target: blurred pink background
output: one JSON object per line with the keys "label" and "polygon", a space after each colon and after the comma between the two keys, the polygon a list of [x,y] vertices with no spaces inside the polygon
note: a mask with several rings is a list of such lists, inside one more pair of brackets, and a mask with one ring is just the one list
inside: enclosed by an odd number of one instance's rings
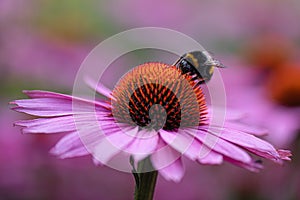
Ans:
{"label": "blurred pink background", "polygon": [[[125,1],[119,0],[86,1],[72,0],[0,0],[0,167],[0,200],[71,199],[117,199],[133,199],[134,180],[131,174],[127,174],[105,167],[95,167],[90,157],[61,160],[49,155],[48,151],[62,135],[22,135],[19,128],[13,127],[14,120],[24,119],[25,115],[15,113],[9,109],[8,102],[14,99],[23,98],[22,89],[42,89],[67,93],[71,93],[74,79],[82,61],[93,47],[103,40],[110,36],[131,28],[149,26],[170,28],[191,36],[229,67],[221,71],[227,92],[228,106],[249,113],[245,123],[251,123],[268,128],[270,132],[266,139],[281,148],[287,148],[293,151],[293,161],[282,166],[278,166],[266,161],[265,168],[261,173],[255,174],[227,164],[215,167],[197,165],[185,159],[186,174],[182,182],[178,184],[165,181],[162,177],[158,178],[155,199],[228,199],[233,200],[258,199],[300,199],[300,156],[299,151],[300,139],[299,134],[300,126],[300,54],[299,50],[300,40],[300,2],[296,0],[247,0],[243,1],[233,0],[222,1],[192,0],[182,1],[176,0],[154,1],[132,0]],[[119,75],[133,63],[147,62],[149,57],[156,61],[169,62],[170,58],[166,55],[149,51],[146,57],[144,53],[114,62],[120,69]],[[106,78],[104,82],[108,87],[113,88],[114,79]],[[106,71],[110,74],[119,72]]]}

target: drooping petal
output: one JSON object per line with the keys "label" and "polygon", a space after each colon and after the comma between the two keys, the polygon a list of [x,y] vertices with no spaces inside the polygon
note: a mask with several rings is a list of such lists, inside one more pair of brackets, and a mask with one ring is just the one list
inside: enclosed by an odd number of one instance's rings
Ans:
{"label": "drooping petal", "polygon": [[184,167],[181,160],[181,154],[175,150],[167,144],[161,140],[160,141],[159,148],[150,157],[153,167],[160,172],[160,173],[165,179],[174,181],[175,182],[179,182],[182,178],[184,174]]}
{"label": "drooping petal", "polygon": [[185,170],[182,161],[180,157],[179,159],[178,159],[169,165],[161,169],[159,169],[159,173],[167,180],[171,180],[175,182],[179,182],[182,178],[184,175]]}
{"label": "drooping petal", "polygon": [[[270,159],[277,162],[281,162],[281,158],[276,149],[269,143],[252,135],[239,131],[231,129],[226,128],[222,130],[221,134],[218,134],[221,138],[232,143],[240,146],[262,157]],[[212,134],[216,134],[214,129],[212,129],[211,132]]]}
{"label": "drooping petal", "polygon": [[[10,103],[16,105],[16,107],[12,108],[14,110],[36,116],[46,117],[57,116],[62,116],[74,114],[74,112],[94,112],[95,110],[107,112],[111,105],[101,101],[91,101],[67,95],[52,92],[35,90],[33,91],[25,91],[23,92],[33,99],[28,99],[16,100]],[[74,104],[76,109],[74,111]]]}
{"label": "drooping petal", "polygon": [[[56,133],[73,132],[78,130],[76,129],[88,129],[92,127],[98,127],[101,120],[101,125],[103,125],[103,128],[112,128],[116,126],[113,122],[113,118],[106,116],[106,112],[96,112],[94,113],[85,113],[74,115],[59,116],[55,117],[40,118],[29,120],[21,120],[14,123],[14,125],[22,127],[22,133],[43,133],[47,134]],[[110,127],[107,127],[106,123],[110,125]]]}
{"label": "drooping petal", "polygon": [[[202,164],[214,165],[218,165],[222,163],[223,163],[223,156],[221,154],[214,151],[210,151],[205,155],[201,156],[201,158],[197,158],[199,159],[197,161]],[[206,147],[204,146],[204,148],[208,148]],[[205,150],[203,151],[208,151],[206,150]]]}
{"label": "drooping petal", "polygon": [[192,136],[185,133],[184,131],[180,130],[177,132],[171,132],[163,130],[160,130],[159,133],[160,133],[160,137],[169,145],[177,151],[185,155],[192,160],[196,160],[198,158],[199,148],[201,145],[198,140],[195,140]]}
{"label": "drooping petal", "polygon": [[59,142],[51,149],[51,153],[60,157],[61,158],[67,158],[80,156],[89,154],[88,153],[88,151],[92,151],[95,147],[102,139],[104,135],[100,130],[98,126],[93,125],[91,126],[87,126],[83,129],[80,129],[68,134],[59,140]]}
{"label": "drooping petal", "polygon": [[39,118],[31,120],[22,120],[15,122],[15,125],[24,127],[22,129],[23,134],[24,133],[47,133],[45,134],[52,133],[59,133],[75,131],[76,129],[73,116],[60,116],[62,117],[48,118]]}
{"label": "drooping petal", "polygon": [[17,106],[13,108],[12,109],[16,111],[25,113],[31,115],[45,117],[58,116],[62,116],[69,115],[73,114],[71,101],[67,100],[58,99],[44,98],[41,98],[37,99],[30,99],[16,100],[11,104],[16,104]]}
{"label": "drooping petal", "polygon": [[256,161],[252,160],[251,161],[246,163],[238,161],[229,157],[224,157],[224,160],[242,168],[244,168],[250,171],[255,172],[259,172],[262,168],[263,170],[263,167],[261,163],[257,163]]}
{"label": "drooping petal", "polygon": [[159,138],[158,133],[154,130],[140,130],[136,135],[133,141],[126,147],[125,151],[126,151],[134,156],[134,159],[137,161],[141,160],[145,158],[156,150],[158,143]]}
{"label": "drooping petal", "polygon": [[101,83],[97,83],[93,80],[87,77],[86,76],[85,81],[89,87],[90,87],[98,92],[98,93],[103,95],[111,99],[112,99],[116,100],[115,99],[112,95],[112,91],[106,87],[102,84]]}
{"label": "drooping petal", "polygon": [[220,114],[224,114],[226,121],[230,121],[239,120],[247,116],[245,112],[241,112],[237,110],[223,107],[211,106],[208,105],[207,108],[208,114],[210,119],[215,115]]}
{"label": "drooping petal", "polygon": [[291,158],[289,158],[293,155],[292,154],[290,150],[280,149],[276,151],[279,153],[277,154],[279,154],[281,159],[289,161],[291,161]]}
{"label": "drooping petal", "polygon": [[[229,142],[223,139],[212,134],[210,134],[205,131],[200,130],[196,131],[194,130],[188,129],[186,130],[190,133],[189,134],[193,135],[198,139],[210,149],[223,155],[227,157],[229,157],[240,162],[247,163],[251,162],[251,158],[248,153],[247,153],[243,150],[237,146],[232,144]],[[201,153],[201,155],[204,154],[209,153],[204,148]]]}
{"label": "drooping petal", "polygon": [[[220,127],[220,126],[238,130],[243,130],[243,131],[254,135],[261,136],[265,135],[268,133],[268,129],[251,124],[251,125],[246,124],[240,121],[243,119],[247,117],[247,113],[239,111],[234,109],[218,107],[214,107],[208,106],[208,113],[209,117],[208,117],[210,122],[209,125],[215,127]],[[219,116],[217,115],[223,116],[224,114],[224,121],[217,120],[215,123],[215,121],[212,120],[214,116]],[[201,128],[208,128],[208,124],[205,126]],[[221,123],[223,124],[216,124],[216,122],[223,122]]]}
{"label": "drooping petal", "polygon": [[[169,131],[160,130],[160,134],[164,141],[179,152],[192,160],[196,160],[200,162],[202,164],[220,164],[223,162],[223,158],[221,154],[215,152],[204,145],[197,139],[185,132],[185,130],[181,130],[177,133],[167,132]],[[204,154],[202,153],[201,155],[201,152],[208,152]]]}
{"label": "drooping petal", "polygon": [[77,132],[73,132],[65,136],[57,142],[57,143],[49,152],[57,156],[58,156],[63,159],[66,158],[76,157],[90,154],[82,142]]}
{"label": "drooping petal", "polygon": [[[69,116],[53,118],[47,118],[37,119],[38,121],[42,120],[46,124],[37,125],[32,127],[28,127],[28,132],[31,133],[35,131],[39,132],[50,133],[54,133],[64,131],[68,129],[73,129],[71,133],[65,136],[52,148],[51,153],[55,154],[61,158],[66,158],[80,156],[89,154],[87,150],[92,151],[98,143],[102,140],[105,135],[113,134],[117,130],[120,128],[115,124],[111,124],[114,126],[99,126],[98,121],[89,121],[91,120],[90,116],[84,115],[74,123],[73,119]],[[70,122],[75,124],[66,124],[64,128],[64,122],[60,118],[67,118]]]}
{"label": "drooping petal", "polygon": [[68,100],[79,101],[93,104],[97,104],[99,102],[95,102],[87,99],[74,96],[65,94],[48,91],[40,90],[23,90],[23,93],[27,95],[29,97],[33,99],[36,98],[45,98],[62,99]]}
{"label": "drooping petal", "polygon": [[23,90],[23,93],[27,95],[28,97],[33,98],[57,98],[71,100],[73,97],[69,95],[53,92],[49,91],[37,90]]}
{"label": "drooping petal", "polygon": [[112,107],[107,103],[103,101],[95,101],[82,98],[64,94],[47,91],[37,90],[24,90],[23,93],[27,95],[29,97],[33,99],[36,98],[44,98],[59,99],[70,100],[76,103],[76,104],[80,104],[83,103],[84,105],[87,104],[99,106],[104,108],[108,108]]}
{"label": "drooping petal", "polygon": [[243,132],[251,134],[257,136],[263,136],[268,134],[268,130],[265,128],[253,125],[243,124],[245,123],[232,121],[228,121],[224,123],[224,128],[228,128],[233,129],[237,131],[242,130]]}
{"label": "drooping petal", "polygon": [[109,135],[105,136],[96,146],[93,153],[94,159],[95,159],[97,163],[105,164],[114,156],[120,152],[128,145],[134,140],[134,136],[136,135],[138,131],[138,127],[134,127],[136,128],[129,128],[125,130],[123,130],[119,129],[119,131]]}

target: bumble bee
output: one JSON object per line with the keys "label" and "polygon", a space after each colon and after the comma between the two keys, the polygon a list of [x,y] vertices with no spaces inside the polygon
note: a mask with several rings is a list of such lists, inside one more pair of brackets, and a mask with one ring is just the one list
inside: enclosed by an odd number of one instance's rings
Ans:
{"label": "bumble bee", "polygon": [[192,77],[192,80],[197,81],[197,85],[199,85],[209,81],[210,80],[212,76],[214,71],[214,67],[224,68],[225,66],[219,61],[212,57],[210,53],[206,51],[194,51],[185,54],[178,59],[173,65],[174,66],[181,71],[182,74],[186,74]]}

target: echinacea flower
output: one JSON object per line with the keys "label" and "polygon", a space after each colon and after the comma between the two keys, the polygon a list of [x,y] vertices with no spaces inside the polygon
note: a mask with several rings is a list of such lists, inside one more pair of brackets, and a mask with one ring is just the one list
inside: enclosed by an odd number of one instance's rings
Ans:
{"label": "echinacea flower", "polygon": [[[125,151],[137,162],[149,158],[154,168],[167,180],[180,181],[184,174],[184,167],[182,161],[182,155],[201,164],[216,165],[226,161],[252,171],[257,171],[262,168],[261,163],[255,161],[247,152],[282,164],[282,160],[290,160],[291,153],[287,150],[277,150],[269,143],[257,137],[264,134],[261,129],[244,125],[237,121],[235,113],[227,115],[224,126],[219,126],[211,122],[210,117],[211,110],[207,105],[201,89],[189,75],[183,75],[174,67],[159,63],[146,63],[135,68],[123,76],[112,92],[99,83],[95,88],[97,92],[107,97],[109,99],[90,100],[68,95],[45,91],[23,91],[30,99],[15,100],[11,103],[16,105],[14,110],[38,117],[37,119],[24,120],[14,123],[22,128],[23,133],[68,133],[56,145],[51,152],[62,158],[81,156],[91,153],[98,163],[106,164],[114,157]],[[72,105],[75,101],[78,109],[74,111]],[[92,120],[91,116],[96,117],[97,121]]]}
{"label": "echinacea flower", "polygon": [[[293,107],[299,107],[300,105],[300,84],[299,80],[300,76],[300,63],[287,63],[283,64],[281,68],[278,69],[273,71],[273,72],[270,76],[267,81],[268,81],[267,85],[269,94],[275,101],[282,105]],[[278,82],[280,79],[280,83]]]}

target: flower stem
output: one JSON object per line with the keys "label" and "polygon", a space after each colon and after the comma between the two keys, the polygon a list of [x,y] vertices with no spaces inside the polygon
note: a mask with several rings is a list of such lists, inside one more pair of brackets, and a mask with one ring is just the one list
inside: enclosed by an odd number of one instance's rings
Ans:
{"label": "flower stem", "polygon": [[131,157],[131,163],[133,167],[133,171],[132,172],[134,176],[136,183],[134,198],[136,200],[151,200],[153,199],[156,183],[158,173],[153,167],[149,158],[150,157],[148,157],[138,163],[138,168],[139,169],[135,170],[133,162],[133,160]]}

